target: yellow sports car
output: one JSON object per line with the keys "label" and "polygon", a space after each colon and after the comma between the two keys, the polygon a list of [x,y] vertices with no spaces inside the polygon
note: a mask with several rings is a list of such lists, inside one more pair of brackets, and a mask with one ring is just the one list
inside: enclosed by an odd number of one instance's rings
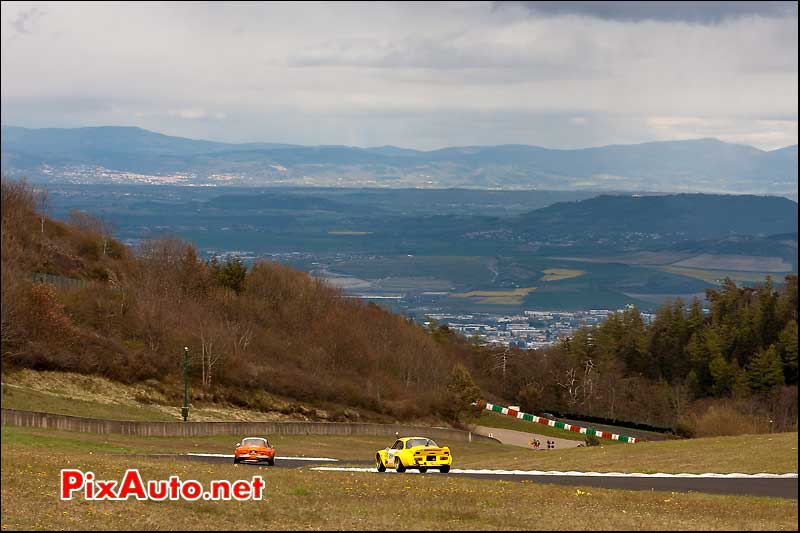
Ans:
{"label": "yellow sports car", "polygon": [[452,462],[452,458],[449,447],[439,447],[433,440],[423,437],[406,437],[398,438],[392,447],[380,450],[375,455],[377,471],[383,472],[389,467],[394,467],[397,472],[404,472],[408,468],[416,468],[422,473],[426,472],[428,467],[437,468],[443,473],[449,472]]}

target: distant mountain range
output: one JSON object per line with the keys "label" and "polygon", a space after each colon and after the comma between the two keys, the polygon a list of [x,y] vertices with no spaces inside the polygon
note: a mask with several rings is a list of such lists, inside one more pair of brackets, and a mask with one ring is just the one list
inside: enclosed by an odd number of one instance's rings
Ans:
{"label": "distant mountain range", "polygon": [[332,186],[513,188],[563,190],[697,192],[769,194],[797,198],[798,162],[796,145],[771,151],[711,139],[659,142],[566,150],[558,150],[522,145],[456,147],[430,151],[421,151],[388,146],[364,148],[344,146],[307,146],[266,143],[233,144],[173,137],[133,127],[108,127],[65,129],[31,129],[2,125],[2,171],[6,174],[27,176],[32,180],[90,183],[115,182],[262,185],[285,184]]}

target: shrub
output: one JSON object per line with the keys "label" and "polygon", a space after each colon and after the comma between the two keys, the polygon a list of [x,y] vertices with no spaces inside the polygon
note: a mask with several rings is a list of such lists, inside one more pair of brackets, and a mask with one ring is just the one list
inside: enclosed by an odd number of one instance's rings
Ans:
{"label": "shrub", "polygon": [[695,427],[692,436],[699,437],[726,436],[766,433],[770,431],[769,416],[750,409],[745,402],[737,402],[731,399],[714,399],[702,402],[695,402],[688,416],[689,423]]}
{"label": "shrub", "polygon": [[697,432],[696,423],[692,418],[685,416],[678,419],[675,424],[673,428],[675,435],[686,438],[691,438],[695,437]]}

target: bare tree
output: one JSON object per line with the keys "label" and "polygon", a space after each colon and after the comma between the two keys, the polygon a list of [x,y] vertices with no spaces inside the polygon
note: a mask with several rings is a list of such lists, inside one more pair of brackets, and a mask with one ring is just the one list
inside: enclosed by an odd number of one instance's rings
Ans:
{"label": "bare tree", "polygon": [[17,347],[23,337],[22,333],[19,329],[19,283],[18,272],[11,273],[11,266],[4,265],[2,271],[2,305],[0,305],[0,354],[3,360],[9,359],[16,355],[17,351]]}
{"label": "bare tree", "polygon": [[40,231],[43,236],[44,233],[44,224],[50,209],[50,205],[49,194],[47,190],[43,188],[39,189],[35,189],[35,193],[36,209],[40,219]]}
{"label": "bare tree", "polygon": [[508,361],[509,358],[508,355],[511,348],[512,347],[508,346],[501,352],[494,354],[495,364],[493,367],[493,370],[500,370],[501,372],[503,383],[505,386]]}
{"label": "bare tree", "polygon": [[671,385],[669,391],[669,401],[673,414],[676,419],[682,416],[686,411],[691,401],[691,393],[689,385],[684,382],[678,382]]}
{"label": "bare tree", "polygon": [[253,338],[253,330],[246,325],[234,320],[226,320],[226,328],[232,337],[233,353],[234,358],[238,360],[241,354],[246,351]]}
{"label": "bare tree", "polygon": [[[214,315],[209,313],[203,315],[198,324],[198,335],[201,347],[200,355],[201,369],[201,378],[203,387],[207,389],[211,387],[214,375],[214,371],[225,358],[226,354],[224,347],[223,331],[218,318]],[[251,333],[244,331],[234,342],[234,349],[245,348],[252,337]]]}
{"label": "bare tree", "polygon": [[594,361],[591,359],[587,359],[584,363],[584,373],[582,386],[583,398],[582,404],[589,404],[591,409],[592,400],[594,396],[594,390],[596,367]]}
{"label": "bare tree", "polygon": [[569,368],[564,372],[563,376],[558,374],[554,375],[555,382],[567,392],[570,406],[575,406],[578,402],[578,397],[582,387],[577,377],[577,372],[575,368]]}
{"label": "bare tree", "polygon": [[72,209],[69,213],[69,220],[71,224],[83,230],[96,235],[102,241],[102,254],[107,256],[108,246],[109,242],[113,233],[113,223],[105,219],[77,209]]}

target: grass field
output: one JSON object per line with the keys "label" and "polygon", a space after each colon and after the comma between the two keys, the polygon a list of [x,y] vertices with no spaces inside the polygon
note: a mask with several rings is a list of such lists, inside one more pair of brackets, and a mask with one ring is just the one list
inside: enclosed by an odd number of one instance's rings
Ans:
{"label": "grass field", "polygon": [[543,271],[543,276],[540,281],[548,282],[574,278],[586,274],[586,271],[574,269],[549,268]]}
{"label": "grass field", "polygon": [[713,270],[756,272],[772,272],[774,276],[792,271],[792,265],[786,262],[783,258],[774,256],[731,255],[713,254],[700,254],[672,264],[676,267],[682,267]]}
{"label": "grass field", "polygon": [[[145,403],[138,401],[132,392],[137,387],[116,383],[97,376],[83,376],[90,387],[94,386],[99,388],[83,390],[75,390],[79,383],[73,379],[76,375],[67,376],[63,373],[52,373],[63,385],[59,387],[50,387],[50,391],[17,384],[2,384],[2,405],[6,408],[94,418],[125,420],[156,421],[177,421],[181,419],[179,406]],[[191,411],[192,419],[196,421],[231,421],[240,420],[267,421],[288,419],[288,417],[277,412],[263,412],[213,404],[193,405]],[[52,381],[43,373],[41,387]],[[138,391],[156,395],[144,386],[140,386]]]}
{"label": "grass field", "polygon": [[[713,438],[628,444],[604,444],[600,446],[554,450],[532,450],[514,446],[486,443],[438,442],[451,448],[457,467],[552,470],[578,470],[603,472],[728,473],[778,473],[797,472],[797,433]],[[239,436],[225,436],[181,438],[135,437],[124,435],[98,435],[38,429],[4,427],[2,431],[3,443],[50,449],[83,449],[89,451],[135,454],[164,453],[231,453]],[[377,450],[391,445],[393,438],[358,436],[276,436],[269,436],[279,455],[338,458],[342,461],[371,461]]]}
{"label": "grass field", "polygon": [[[168,400],[161,392],[163,385],[147,383],[124,384],[98,376],[91,376],[69,372],[41,371],[19,369],[3,373],[2,398],[3,407],[8,408],[93,418],[109,418],[117,420],[144,420],[159,421],[180,420],[180,409],[175,401]],[[208,402],[191,402],[191,420],[208,422],[219,421],[251,420],[256,421],[286,420],[290,417],[277,411],[264,412]],[[279,399],[270,397],[277,408],[287,403]]]}
{"label": "grass field", "polygon": [[[489,411],[484,411],[470,423],[488,427],[493,427],[538,434],[571,440],[584,441],[586,436],[574,432],[527,421]],[[628,428],[606,424],[598,425],[587,422],[582,422],[577,425],[610,431],[617,434],[633,436],[646,440],[663,440],[676,437],[660,433],[638,429],[633,431]],[[619,443],[619,441],[603,440],[609,443]]]}
{"label": "grass field", "polygon": [[[797,432],[784,434],[758,435],[638,443],[634,444],[603,444],[597,447],[560,449],[553,451],[539,451],[509,448],[493,452],[486,468],[504,468],[550,470],[569,470],[607,472],[676,473],[704,473],[708,472],[727,473],[785,473],[798,471],[797,452]],[[475,460],[468,454],[464,459],[465,465],[476,466],[481,465],[481,459]]]}
{"label": "grass field", "polygon": [[[586,436],[574,432],[527,421],[520,420],[509,416],[484,411],[470,423],[481,426],[509,429],[529,433],[534,433],[546,436],[578,441],[584,441]],[[609,441],[609,443],[618,443],[618,441]]]}
{"label": "grass field", "polygon": [[[143,530],[204,529],[519,529],[626,529],[761,529],[774,530],[797,529],[797,500],[674,493],[622,491],[440,476],[371,475],[355,473],[317,472],[304,469],[258,469],[230,464],[198,463],[112,454],[165,446],[169,448],[187,444],[179,439],[146,439],[117,436],[103,437],[52,432],[3,428],[2,457],[2,529],[134,529]],[[138,468],[144,479],[165,479],[173,474],[207,483],[213,479],[247,479],[262,474],[267,484],[265,500],[240,502],[89,502],[78,499],[63,502],[58,499],[59,470],[66,466],[94,472],[98,479],[119,479],[126,468]],[[323,437],[292,437],[299,450],[318,451]],[[331,443],[350,454],[355,451],[343,441]],[[355,447],[373,446],[377,443],[360,441]],[[41,454],[41,446],[47,446],[47,454]]]}
{"label": "grass field", "polygon": [[467,298],[472,299],[476,303],[490,305],[520,305],[528,294],[536,290],[536,287],[526,287],[507,290],[479,290],[449,295],[452,298]]}
{"label": "grass field", "polygon": [[770,275],[775,279],[782,279],[783,275],[779,274],[762,272],[728,271],[672,266],[662,266],[660,270],[667,272],[697,279],[710,283],[718,285],[727,277],[730,277],[733,281],[741,283],[763,283],[766,277]]}

